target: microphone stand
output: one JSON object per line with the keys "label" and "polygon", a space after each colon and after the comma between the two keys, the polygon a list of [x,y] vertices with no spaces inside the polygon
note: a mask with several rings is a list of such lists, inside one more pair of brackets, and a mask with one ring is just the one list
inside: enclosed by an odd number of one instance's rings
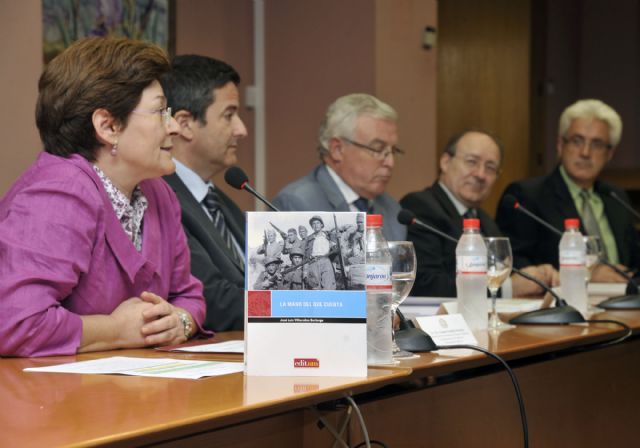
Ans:
{"label": "microphone stand", "polygon": [[609,195],[619,203],[629,212],[638,219],[640,219],[640,213],[634,209],[634,208],[621,198],[617,194],[616,192],[610,190]]}
{"label": "microphone stand", "polygon": [[430,352],[436,350],[437,346],[431,337],[421,329],[415,327],[412,322],[410,322],[398,308],[396,312],[400,319],[400,329],[395,332],[395,339],[396,343],[400,349],[411,352]]}
{"label": "microphone stand", "polygon": [[556,294],[552,289],[536,278],[516,268],[512,268],[513,272],[535,283],[551,294],[555,299],[555,306],[547,308],[527,312],[510,319],[509,323],[517,325],[550,325],[578,323],[586,322],[581,313],[571,306],[563,299]]}
{"label": "microphone stand", "polygon": [[598,307],[607,310],[633,310],[640,309],[640,294],[638,294],[638,286],[633,277],[629,278],[627,274],[615,265],[607,261],[601,260],[600,263],[609,267],[617,273],[628,279],[625,295],[612,297],[605,300],[596,305]]}

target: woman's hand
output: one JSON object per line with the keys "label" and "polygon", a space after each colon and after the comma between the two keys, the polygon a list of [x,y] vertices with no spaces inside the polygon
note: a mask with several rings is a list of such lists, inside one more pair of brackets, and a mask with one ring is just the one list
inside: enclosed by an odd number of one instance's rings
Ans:
{"label": "woman's hand", "polygon": [[185,327],[179,315],[179,312],[187,313],[189,319],[192,319],[186,311],[177,308],[172,305],[161,297],[151,292],[143,292],[139,297],[149,306],[143,311],[142,316],[145,322],[142,328],[142,332],[144,339],[146,345],[172,345],[181,343],[187,340],[185,333]]}
{"label": "woman's hand", "polygon": [[137,348],[155,345],[172,345],[181,343],[187,340],[183,323],[178,313],[185,313],[191,322],[191,328],[196,328],[193,319],[187,311],[175,307],[159,296],[149,292],[144,292],[138,297],[132,297],[124,301],[109,315],[96,315],[80,316],[83,322],[83,333],[78,352],[85,352],[123,348]]}
{"label": "woman's hand", "polygon": [[139,348],[147,345],[142,329],[146,322],[142,313],[153,306],[137,297],[132,297],[119,304],[110,315],[90,315],[80,316],[83,322],[83,332],[78,352],[87,352],[120,348]]}

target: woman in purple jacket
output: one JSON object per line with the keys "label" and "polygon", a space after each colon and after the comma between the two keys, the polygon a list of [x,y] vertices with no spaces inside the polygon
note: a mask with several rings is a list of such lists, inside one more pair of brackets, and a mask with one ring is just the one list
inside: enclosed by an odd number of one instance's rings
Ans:
{"label": "woman in purple jacket", "polygon": [[173,172],[175,168],[170,152],[171,138],[178,126],[167,108],[159,77],[171,68],[163,51],[153,44],[116,38],[88,38],[75,43],[50,63],[40,78],[36,120],[45,151],[16,182],[0,203],[0,356],[46,356],[91,351],[181,343],[200,331],[205,312],[201,283],[190,274],[188,249],[180,221],[179,205],[173,193],[160,177]]}

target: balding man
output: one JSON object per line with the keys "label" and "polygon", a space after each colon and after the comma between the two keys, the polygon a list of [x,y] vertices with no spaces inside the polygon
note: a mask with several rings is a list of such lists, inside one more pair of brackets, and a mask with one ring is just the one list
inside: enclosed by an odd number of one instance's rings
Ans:
{"label": "balding man", "polygon": [[[484,236],[500,236],[501,232],[491,217],[479,207],[489,194],[499,174],[504,152],[502,146],[497,139],[483,131],[465,131],[451,138],[440,159],[440,172],[438,180],[431,186],[422,191],[408,194],[400,201],[403,207],[412,211],[420,220],[457,239],[461,236],[463,218],[479,218],[481,225],[481,231]],[[418,261],[416,279],[411,295],[421,296],[456,297],[455,276],[456,272],[455,243],[439,236],[434,233],[417,228],[410,228],[408,237],[414,244]],[[512,289],[512,296],[534,296],[543,294],[543,289],[533,283],[518,276],[513,276],[511,282],[507,281],[503,287],[503,296],[510,296],[509,292],[504,290]],[[558,284],[557,272],[549,265],[542,266],[530,266],[525,269],[528,273],[548,284]]]}

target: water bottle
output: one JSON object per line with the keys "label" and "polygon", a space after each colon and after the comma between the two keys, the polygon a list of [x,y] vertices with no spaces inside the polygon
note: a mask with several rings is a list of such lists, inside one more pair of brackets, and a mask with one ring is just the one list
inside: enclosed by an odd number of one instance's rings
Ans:
{"label": "water bottle", "polygon": [[366,238],[366,281],[365,286],[366,290],[367,322],[367,361],[369,365],[376,364],[389,364],[393,362],[392,353],[391,316],[390,312],[392,301],[392,260],[387,242],[382,233],[383,216],[368,214],[366,220],[367,227]]}
{"label": "water bottle", "polygon": [[587,311],[588,304],[586,284],[586,246],[582,235],[579,229],[580,223],[580,219],[565,219],[565,231],[560,241],[559,248],[559,266],[561,297],[565,299],[567,303],[575,308],[584,315]]}
{"label": "water bottle", "polygon": [[480,219],[463,219],[463,233],[456,247],[456,281],[458,304],[458,309],[471,330],[480,330],[488,328],[487,272],[487,248],[480,231]]}

